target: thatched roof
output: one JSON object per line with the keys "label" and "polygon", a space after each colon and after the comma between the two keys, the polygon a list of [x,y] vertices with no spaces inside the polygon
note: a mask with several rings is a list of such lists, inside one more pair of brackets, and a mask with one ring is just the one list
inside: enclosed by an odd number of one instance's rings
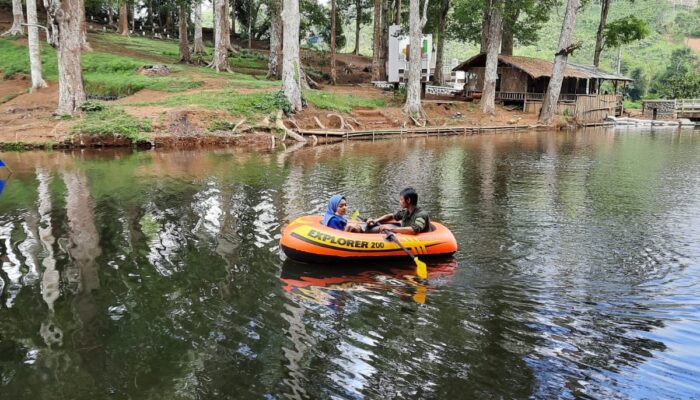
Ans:
{"label": "thatched roof", "polygon": [[[551,61],[529,57],[515,56],[499,55],[499,66],[507,65],[521,70],[529,75],[534,79],[545,77],[551,77],[553,65]],[[631,81],[632,79],[619,75],[606,72],[599,69],[593,66],[568,63],[564,73],[565,77],[569,78],[613,80],[622,81]],[[481,53],[465,61],[453,69],[455,71],[466,71],[473,67],[484,67],[486,60],[486,54]]]}

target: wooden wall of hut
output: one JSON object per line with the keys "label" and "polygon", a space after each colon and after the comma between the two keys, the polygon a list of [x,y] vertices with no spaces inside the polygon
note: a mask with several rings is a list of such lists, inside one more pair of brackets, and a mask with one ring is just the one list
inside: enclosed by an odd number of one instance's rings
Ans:
{"label": "wooden wall of hut", "polygon": [[[608,116],[615,116],[616,109],[618,98],[614,95],[578,95],[575,103],[567,102],[559,102],[557,112],[557,114],[575,116],[577,122],[582,123],[601,122]],[[530,113],[539,114],[542,106],[542,101],[535,101],[529,100],[526,104],[525,112]]]}
{"label": "wooden wall of hut", "polygon": [[[500,77],[500,91],[507,92],[526,93],[528,90],[528,80],[529,76],[521,70],[511,67],[498,67],[497,72]],[[469,81],[467,87],[469,91],[482,91],[483,87],[485,72],[485,67],[473,67],[468,70],[468,72],[477,75],[475,82],[471,80]]]}

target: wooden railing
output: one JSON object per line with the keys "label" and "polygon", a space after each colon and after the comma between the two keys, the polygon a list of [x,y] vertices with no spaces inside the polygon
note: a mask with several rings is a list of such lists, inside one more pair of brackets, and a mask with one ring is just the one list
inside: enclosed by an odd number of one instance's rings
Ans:
{"label": "wooden railing", "polygon": [[700,99],[678,99],[674,102],[676,103],[675,108],[677,112],[700,112]]}

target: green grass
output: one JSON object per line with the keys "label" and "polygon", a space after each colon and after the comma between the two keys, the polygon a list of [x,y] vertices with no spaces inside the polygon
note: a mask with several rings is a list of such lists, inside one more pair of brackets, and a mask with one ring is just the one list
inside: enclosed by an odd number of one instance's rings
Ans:
{"label": "green grass", "polygon": [[174,107],[178,106],[197,105],[207,109],[216,110],[223,110],[237,116],[249,117],[274,114],[280,109],[284,110],[289,108],[289,104],[280,92],[266,93],[257,93],[243,94],[229,90],[227,91],[202,92],[195,94],[170,97],[159,101],[137,104],[135,106],[148,106],[155,105],[170,106]]}
{"label": "green grass", "polygon": [[160,56],[179,58],[179,44],[177,40],[166,39],[166,40],[153,39],[134,35],[128,37],[115,34],[101,34],[99,37],[106,42],[118,45],[153,56]]}
{"label": "green grass", "polygon": [[627,109],[642,109],[642,105],[641,101],[636,102],[634,101],[628,100],[624,100],[624,108]]}
{"label": "green grass", "polygon": [[91,112],[87,113],[85,117],[73,127],[72,133],[77,134],[100,135],[109,135],[120,136],[128,138],[135,143],[143,139],[144,137],[143,133],[151,131],[151,123],[147,120],[140,120],[128,114],[123,110],[119,108],[106,108],[100,111]]}
{"label": "green grass", "polygon": [[[127,96],[145,88],[170,92],[177,92],[201,86],[202,82],[194,81],[187,77],[149,77],[138,75],[134,72],[140,66],[152,64],[148,61],[105,53],[93,52],[82,54],[82,63],[84,74],[85,89],[88,95],[105,96]],[[0,39],[0,69],[2,78],[6,78],[18,73],[30,74],[27,47],[19,45],[7,40]],[[57,80],[57,61],[54,49],[42,44],[41,54],[44,78],[50,80]],[[171,70],[179,71],[181,67],[172,67]]]}
{"label": "green grass", "polygon": [[314,90],[306,90],[303,94],[304,98],[311,104],[318,108],[332,110],[349,113],[352,109],[357,107],[368,108],[378,108],[383,107],[387,104],[383,98],[373,98],[354,95],[333,93]]}

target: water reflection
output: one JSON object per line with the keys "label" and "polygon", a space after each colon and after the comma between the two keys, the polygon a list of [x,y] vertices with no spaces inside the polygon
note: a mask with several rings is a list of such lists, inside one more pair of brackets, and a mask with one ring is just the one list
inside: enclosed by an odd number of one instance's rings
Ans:
{"label": "water reflection", "polygon": [[[700,386],[698,348],[700,267],[700,139],[693,132],[597,130],[588,131],[346,143],[262,153],[178,151],[172,152],[34,152],[2,154],[16,169],[0,199],[0,392],[3,398],[381,398],[693,398]],[[322,212],[330,194],[345,193],[362,216],[375,216],[396,208],[398,191],[409,184],[419,190],[420,204],[452,229],[461,247],[454,261],[431,265],[428,283],[415,281],[411,264],[365,266],[359,270],[283,262],[278,244],[282,224],[301,215]]]}

